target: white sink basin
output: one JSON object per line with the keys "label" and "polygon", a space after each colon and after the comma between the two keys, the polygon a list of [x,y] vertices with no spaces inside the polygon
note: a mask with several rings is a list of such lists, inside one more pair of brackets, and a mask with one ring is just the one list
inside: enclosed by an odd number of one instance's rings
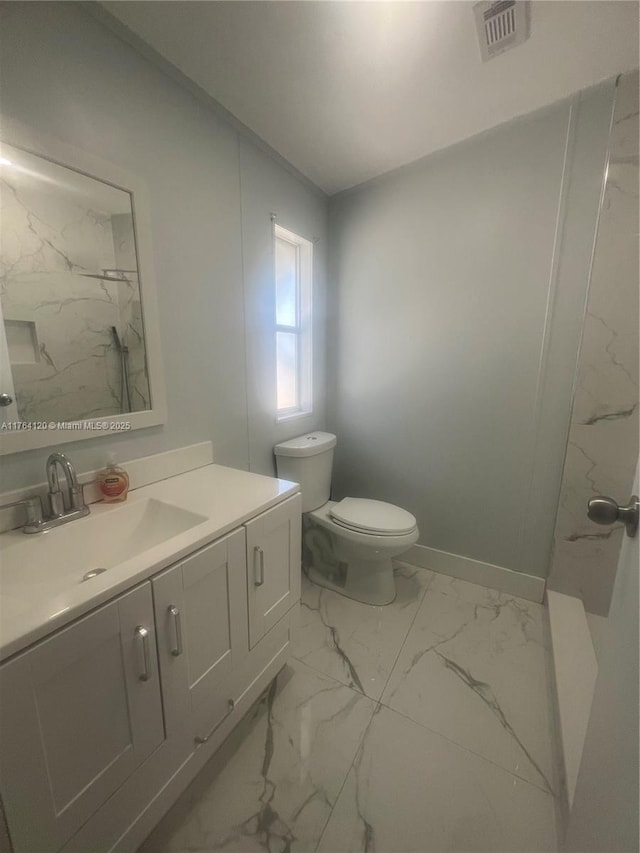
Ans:
{"label": "white sink basin", "polygon": [[[26,608],[50,602],[50,619],[65,606],[69,593],[81,583],[84,587],[97,583],[99,578],[108,584],[114,568],[208,520],[207,517],[153,498],[146,498],[119,505],[93,505],[91,515],[43,533],[26,535],[17,530],[0,536],[0,593],[2,616],[16,616]],[[85,575],[97,569],[107,570],[85,581]]]}

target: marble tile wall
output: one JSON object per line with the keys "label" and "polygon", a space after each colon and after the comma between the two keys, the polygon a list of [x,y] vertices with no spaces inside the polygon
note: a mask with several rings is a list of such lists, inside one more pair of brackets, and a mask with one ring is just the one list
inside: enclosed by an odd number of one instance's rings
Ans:
{"label": "marble tile wall", "polygon": [[[149,395],[145,364],[137,274],[130,274],[130,284],[108,281],[84,276],[119,267],[126,258],[126,228],[133,242],[131,215],[113,215],[90,206],[88,200],[61,192],[12,180],[9,168],[5,170],[0,185],[0,213],[2,217],[2,237],[0,245],[0,293],[5,324],[17,321],[30,324],[33,334],[33,356],[11,365],[19,416],[24,421],[75,420],[121,413],[121,361],[110,328],[116,326],[125,344],[129,346],[133,411],[148,408]],[[115,243],[114,219],[120,241]]]}
{"label": "marble tile wall", "polygon": [[554,539],[554,550],[549,579],[550,589],[582,598],[587,611],[605,616],[608,611],[623,531],[622,526],[600,527],[586,517],[586,503],[595,494],[606,494],[625,504],[630,496],[638,454],[638,184],[638,72],[624,76],[619,82],[611,136],[609,166],[596,244],[578,368],[577,380]]}

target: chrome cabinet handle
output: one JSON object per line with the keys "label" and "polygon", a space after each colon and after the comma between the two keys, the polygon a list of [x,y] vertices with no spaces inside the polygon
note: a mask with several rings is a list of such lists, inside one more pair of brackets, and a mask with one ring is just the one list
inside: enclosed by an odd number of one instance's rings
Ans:
{"label": "chrome cabinet handle", "polygon": [[148,629],[142,626],[137,626],[135,630],[135,635],[141,640],[144,666],[144,671],[139,676],[139,680],[145,682],[150,679],[150,642]]}
{"label": "chrome cabinet handle", "polygon": [[[262,548],[258,546],[254,546],[254,586],[262,586],[264,582],[264,552]],[[256,557],[258,558],[257,563],[257,571],[256,568]]]}
{"label": "chrome cabinet handle", "polygon": [[180,656],[183,652],[182,632],[181,625],[181,617],[179,609],[174,605],[170,605],[168,608],[168,612],[174,621],[175,637],[175,647],[171,649],[171,654],[176,657]]}
{"label": "chrome cabinet handle", "polygon": [[640,500],[637,495],[633,495],[627,506],[619,506],[615,500],[607,496],[597,496],[588,500],[587,511],[588,517],[596,523],[603,525],[613,524],[618,521],[624,523],[627,536],[633,538],[638,531]]}
{"label": "chrome cabinet handle", "polygon": [[194,738],[195,743],[200,745],[205,743],[209,740],[211,736],[221,724],[224,719],[234,710],[235,706],[235,699],[229,698],[227,704],[227,712],[222,720],[217,723],[209,733],[205,736],[196,735]]}

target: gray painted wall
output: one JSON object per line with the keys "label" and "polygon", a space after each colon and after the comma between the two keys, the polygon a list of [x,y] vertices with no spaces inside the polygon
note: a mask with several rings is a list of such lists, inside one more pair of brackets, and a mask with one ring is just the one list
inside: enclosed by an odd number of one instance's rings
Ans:
{"label": "gray painted wall", "polygon": [[[331,353],[331,427],[339,434],[335,490],[395,501],[418,515],[423,544],[515,569],[545,574],[556,507],[571,392],[600,191],[612,96],[610,85],[478,137],[335,199],[331,204],[334,294],[327,323],[332,335],[324,340],[327,201],[212,107],[78,6],[70,3],[2,3],[2,112],[144,177],[148,186],[169,416],[166,426],[67,446],[79,470],[99,467],[113,446],[122,461],[211,438],[218,462],[273,473],[272,443],[307,430],[326,427],[324,349]],[[264,295],[272,285],[271,212],[285,226],[314,241],[316,259],[315,404],[313,416],[277,426],[273,411],[272,347],[266,322],[272,310]],[[3,490],[41,481],[47,450],[5,457],[1,462]]]}
{"label": "gray painted wall", "polygon": [[[300,192],[296,179],[288,175],[263,152],[243,141],[240,146],[240,156],[242,183],[242,223],[245,288],[247,311],[247,343],[250,469],[265,474],[276,473],[272,448],[275,443],[320,427],[324,423],[326,406],[326,360],[325,355],[326,297],[327,205],[321,205],[308,193]],[[276,393],[275,375],[272,366],[275,362],[275,340],[271,330],[274,322],[273,301],[269,298],[274,266],[272,213],[276,218],[277,223],[312,242],[314,258],[313,301],[313,367],[314,413],[282,423],[276,423],[273,410]]]}
{"label": "gray painted wall", "polygon": [[337,197],[330,201],[330,371],[329,428],[338,434],[333,496],[357,495],[395,502],[417,515],[422,545],[543,577],[547,572],[589,269],[601,193],[613,95],[613,81],[571,100],[515,121]]}
{"label": "gray painted wall", "polygon": [[[164,366],[169,411],[166,426],[64,446],[80,471],[102,466],[108,450],[115,449],[121,461],[209,439],[213,441],[216,462],[246,469],[256,459],[256,470],[269,471],[272,441],[291,436],[291,425],[263,429],[270,400],[259,392],[262,380],[252,372],[269,364],[266,343],[253,338],[247,361],[245,349],[245,308],[243,284],[247,293],[246,314],[250,333],[254,328],[258,301],[271,286],[270,269],[254,264],[267,251],[271,224],[265,215],[272,210],[282,215],[282,223],[295,230],[301,220],[303,232],[318,238],[318,268],[314,285],[323,314],[326,199],[242,137],[236,128],[74,3],[3,3],[0,42],[1,113],[113,163],[145,179],[149,195]],[[0,460],[3,490],[42,481],[47,450],[15,454]],[[318,403],[302,429],[324,428],[322,335],[318,334]]]}

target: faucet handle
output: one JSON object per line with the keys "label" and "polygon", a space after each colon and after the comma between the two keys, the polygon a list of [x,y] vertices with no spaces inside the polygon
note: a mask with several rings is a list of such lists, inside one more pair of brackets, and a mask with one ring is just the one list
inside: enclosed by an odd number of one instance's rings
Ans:
{"label": "faucet handle", "polygon": [[14,507],[23,506],[25,510],[26,521],[25,526],[38,526],[43,520],[43,515],[42,504],[40,496],[36,495],[27,498],[1,505],[0,510],[8,509]]}
{"label": "faucet handle", "polygon": [[27,525],[36,525],[42,522],[43,516],[42,502],[39,495],[36,495],[24,500],[24,502],[26,513],[26,521]]}

